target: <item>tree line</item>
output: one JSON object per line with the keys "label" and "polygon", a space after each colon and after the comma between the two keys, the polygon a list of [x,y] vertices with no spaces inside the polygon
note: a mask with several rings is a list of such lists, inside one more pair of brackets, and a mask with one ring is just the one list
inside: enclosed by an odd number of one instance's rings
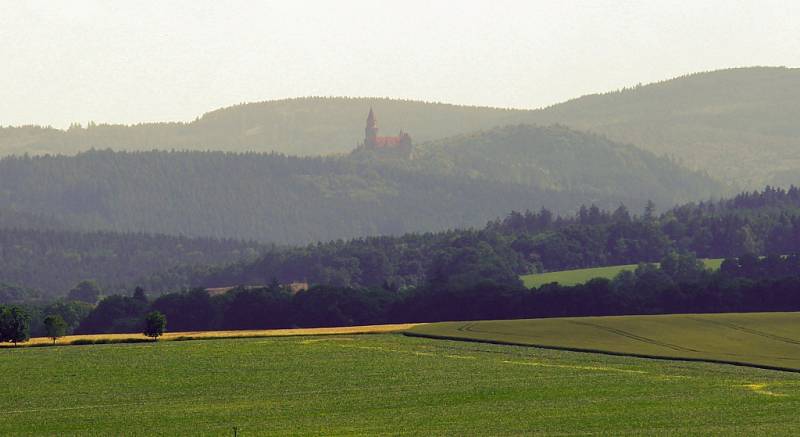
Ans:
{"label": "tree line", "polygon": [[[12,342],[15,346],[19,343],[25,342],[32,337],[46,337],[51,339],[54,345],[59,338],[75,333],[75,328],[95,312],[96,308],[79,302],[69,301],[59,301],[46,306],[0,305],[0,342]],[[155,340],[163,334],[166,328],[167,320],[166,316],[158,311],[150,311],[139,316],[136,324],[127,326],[129,329],[113,332],[141,332],[145,335]],[[134,291],[133,298],[139,300],[145,299],[142,288],[138,288]]]}
{"label": "tree line", "polygon": [[690,252],[669,252],[658,264],[642,263],[633,271],[623,271],[611,280],[600,278],[576,286],[564,286],[554,283],[531,289],[524,288],[517,276],[498,265],[486,265],[473,277],[465,277],[466,268],[441,272],[422,287],[402,291],[391,287],[356,288],[322,285],[294,293],[278,284],[259,287],[237,287],[223,294],[211,295],[204,288],[166,294],[149,301],[140,291],[132,296],[111,296],[104,299],[79,323],[77,333],[136,332],[146,316],[154,311],[165,315],[173,331],[258,329],[357,325],[388,323],[573,316],[586,316],[704,312],[800,311],[800,255],[759,257],[749,254],[724,260],[720,270],[712,273]]}
{"label": "tree line", "polygon": [[[104,298],[95,306],[85,303],[60,301],[46,306],[20,306],[0,307],[0,329],[3,341],[24,341],[28,335],[53,337],[53,317],[63,325],[63,333],[93,334],[139,332],[152,318],[170,320],[170,329],[176,331],[259,329],[437,321],[604,315],[773,311],[800,311],[800,255],[773,255],[764,257],[748,254],[725,260],[717,272],[709,271],[691,252],[669,252],[657,264],[641,263],[635,271],[623,271],[611,280],[598,278],[576,286],[564,286],[554,283],[531,289],[524,288],[518,276],[499,263],[469,257],[431,274],[426,285],[414,288],[399,289],[387,283],[377,287],[315,286],[306,291],[295,292],[277,282],[261,287],[239,286],[219,295],[202,288],[169,293],[151,299],[140,287],[130,295],[112,295]],[[23,335],[17,329],[25,326]]]}

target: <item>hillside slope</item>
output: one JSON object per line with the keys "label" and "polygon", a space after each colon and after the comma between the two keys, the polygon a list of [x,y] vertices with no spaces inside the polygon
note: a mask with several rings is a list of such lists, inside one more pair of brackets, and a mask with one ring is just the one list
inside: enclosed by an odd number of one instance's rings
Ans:
{"label": "hillside slope", "polygon": [[143,231],[194,236],[233,237],[287,243],[300,243],[368,235],[389,234],[479,225],[511,209],[549,207],[557,211],[568,211],[593,200],[611,205],[627,198],[599,199],[585,194],[546,191],[461,177],[424,174],[384,165],[329,158],[294,158],[276,155],[252,154],[227,154],[219,152],[149,152],[123,153],[96,151],[68,157],[8,158],[0,160],[0,206],[20,212],[57,217],[70,227],[86,230]]}
{"label": "hillside slope", "polygon": [[562,191],[575,191],[600,195],[615,195],[633,198],[658,200],[664,206],[691,200],[705,199],[723,194],[726,190],[723,186],[705,175],[690,171],[669,160],[629,145],[613,142],[603,137],[576,131],[562,126],[540,127],[525,125],[512,125],[444,139],[421,146],[415,161],[418,165],[431,167],[439,171],[502,182]]}
{"label": "hillside slope", "polygon": [[595,131],[620,142],[631,143],[659,154],[673,155],[692,167],[707,170],[711,175],[748,189],[769,183],[785,185],[800,183],[800,124],[796,123],[800,115],[800,69],[754,67],[699,73],[661,82],[610,93],[586,96],[534,112],[529,121],[543,124],[562,123],[577,129]]}
{"label": "hillside slope", "polygon": [[463,322],[447,322],[421,325],[411,329],[409,333],[426,337],[458,339],[545,347],[558,349],[613,353],[613,354],[746,364],[758,367],[777,368],[800,371],[800,331],[798,327],[799,313],[758,313],[732,314],[695,314],[565,318]]}

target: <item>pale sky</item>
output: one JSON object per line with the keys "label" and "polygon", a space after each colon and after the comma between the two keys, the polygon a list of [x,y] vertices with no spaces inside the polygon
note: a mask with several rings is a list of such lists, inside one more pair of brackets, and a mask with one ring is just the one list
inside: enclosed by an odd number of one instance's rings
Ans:
{"label": "pale sky", "polygon": [[499,107],[536,108],[586,94],[606,91],[694,72],[739,66],[762,65],[800,66],[800,1],[738,1],[730,0],[676,1],[504,1],[500,0],[402,1],[235,1],[231,0],[151,1],[40,1],[0,0],[0,125],[47,124],[63,128],[71,122],[116,122],[191,120],[205,112],[238,103],[301,96],[381,96]]}

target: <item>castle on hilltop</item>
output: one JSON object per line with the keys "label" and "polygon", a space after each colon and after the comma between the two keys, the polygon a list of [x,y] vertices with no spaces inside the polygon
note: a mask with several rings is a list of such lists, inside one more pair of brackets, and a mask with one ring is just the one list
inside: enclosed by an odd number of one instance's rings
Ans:
{"label": "castle on hilltop", "polygon": [[366,122],[364,143],[360,147],[367,150],[387,152],[391,152],[398,155],[409,156],[412,149],[412,143],[410,135],[402,131],[396,136],[378,136],[378,132],[377,121],[371,107]]}

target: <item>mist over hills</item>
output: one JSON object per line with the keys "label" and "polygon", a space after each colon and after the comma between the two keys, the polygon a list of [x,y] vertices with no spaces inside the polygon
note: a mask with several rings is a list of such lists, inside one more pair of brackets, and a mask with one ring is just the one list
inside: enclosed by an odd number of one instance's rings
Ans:
{"label": "mist over hills", "polygon": [[44,214],[40,214],[18,211],[6,208],[0,208],[0,229],[28,230],[35,229],[60,230],[69,230],[69,227],[56,218]]}
{"label": "mist over hills", "polygon": [[[800,172],[797,117],[800,113],[800,75],[796,69],[749,68],[703,73],[601,95],[587,96],[537,111],[485,108],[385,99],[345,98],[304,98],[239,105],[210,112],[190,123],[158,123],[129,126],[92,125],[61,130],[37,127],[0,128],[0,154],[74,153],[94,147],[134,151],[93,150],[73,156],[6,157],[0,160],[0,228],[5,230],[6,256],[57,264],[62,274],[37,277],[37,270],[12,265],[5,276],[44,289],[54,289],[56,283],[94,276],[111,286],[110,278],[90,274],[97,266],[127,280],[151,273],[158,266],[146,263],[148,243],[159,249],[159,257],[174,257],[177,265],[200,262],[208,265],[234,261],[243,247],[251,254],[260,247],[243,242],[228,243],[222,256],[214,255],[215,242],[202,242],[202,256],[162,236],[163,244],[125,232],[149,232],[196,237],[231,238],[290,244],[480,226],[513,210],[548,208],[558,214],[574,214],[581,205],[595,204],[611,210],[623,202],[633,211],[640,211],[648,199],[665,208],[684,202],[730,194],[732,189],[714,178],[745,188],[767,183],[786,186],[797,183]],[[363,120],[370,105],[375,108],[382,134],[390,135],[402,129],[411,133],[417,146],[410,161],[350,150],[363,138]],[[119,272],[126,246],[143,269]],[[300,155],[337,155],[326,157],[307,157],[270,153],[238,153],[243,150],[272,151]],[[109,240],[114,251],[92,249],[95,242]],[[659,154],[670,154],[686,165],[709,172],[695,172]],[[60,246],[53,252],[42,244],[49,239]],[[148,149],[187,149],[176,153]],[[83,271],[69,265],[88,265]],[[114,233],[83,234],[100,230]]]}
{"label": "mist over hills", "polygon": [[[800,112],[795,96],[796,70],[756,68],[704,73],[612,93],[588,96],[537,111],[472,107],[386,99],[336,98],[305,98],[240,105],[211,112],[190,123],[159,123],[130,126],[93,125],[62,130],[37,127],[0,128],[0,154],[34,154],[0,157],[0,251],[5,258],[3,278],[41,290],[42,297],[61,295],[78,280],[94,278],[111,290],[136,282],[159,291],[188,283],[233,262],[219,283],[242,278],[237,272],[272,243],[294,245],[330,241],[331,248],[350,238],[405,235],[404,239],[430,239],[428,232],[479,227],[510,212],[546,208],[556,214],[574,215],[583,204],[614,211],[622,202],[635,215],[651,199],[663,210],[676,204],[730,195],[733,189],[767,182],[780,185],[795,184],[800,166],[794,142],[800,131],[790,118]],[[365,113],[374,106],[383,136],[403,129],[412,134],[416,147],[409,158],[353,147],[363,139]],[[314,279],[335,283],[353,260],[337,258]],[[372,253],[364,253],[358,264],[369,264]],[[734,233],[747,243],[748,228]]]}
{"label": "mist over hills", "polygon": [[421,146],[418,158],[390,159],[358,153],[339,157],[291,157],[274,154],[207,152],[129,152],[91,151],[74,156],[8,157],[0,160],[0,207],[20,213],[57,217],[65,227],[84,230],[140,231],[182,235],[248,239],[291,244],[353,237],[430,231],[482,225],[508,211],[547,208],[566,215],[591,202],[610,209],[624,203],[636,210],[652,199],[665,207],[687,199],[702,199],[721,191],[721,186],[702,174],[685,171],[670,161],[642,151],[568,129],[510,126]]}
{"label": "mist over hills", "polygon": [[711,176],[739,188],[757,188],[765,184],[786,185],[800,182],[799,126],[795,121],[800,117],[800,69],[765,67],[752,67],[693,74],[661,82],[607,93],[586,96],[539,110],[498,109],[380,98],[333,98],[311,97],[242,104],[209,112],[190,123],[147,123],[130,126],[94,124],[62,130],[32,126],[0,128],[0,155],[31,153],[72,154],[94,148],[122,150],[170,149],[278,152],[293,155],[321,155],[349,152],[363,138],[363,121],[370,106],[375,107],[382,133],[393,134],[402,129],[410,133],[417,144],[505,125],[520,124],[552,125],[556,123],[601,134],[616,142],[632,144],[660,155],[674,156],[690,168],[708,171]]}

